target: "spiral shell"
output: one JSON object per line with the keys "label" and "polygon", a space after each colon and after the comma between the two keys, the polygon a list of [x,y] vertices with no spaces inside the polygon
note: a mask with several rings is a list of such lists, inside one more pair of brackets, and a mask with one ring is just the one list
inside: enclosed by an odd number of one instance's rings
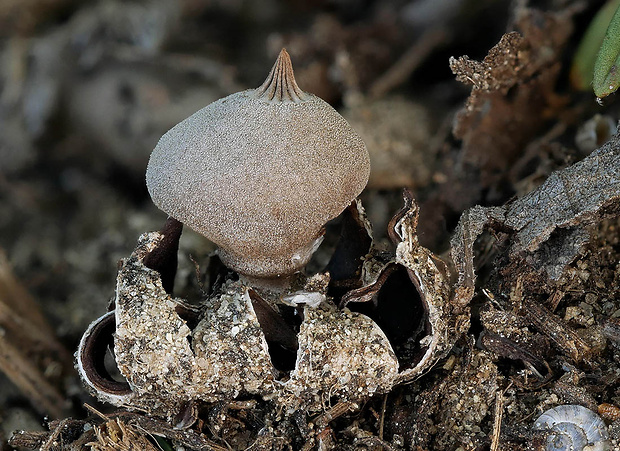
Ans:
{"label": "spiral shell", "polygon": [[535,430],[551,430],[547,438],[545,451],[604,451],[610,449],[608,429],[602,419],[594,412],[579,405],[560,405],[545,412],[537,419],[534,425]]}

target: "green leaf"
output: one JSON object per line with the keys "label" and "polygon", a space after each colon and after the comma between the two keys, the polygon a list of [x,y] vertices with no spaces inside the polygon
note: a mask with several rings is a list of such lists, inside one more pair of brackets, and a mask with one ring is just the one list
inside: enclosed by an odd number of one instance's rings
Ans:
{"label": "green leaf", "polygon": [[170,443],[164,438],[159,436],[153,436],[157,443],[160,448],[164,451],[174,451],[174,449]]}
{"label": "green leaf", "polygon": [[581,40],[578,48],[575,53],[572,64],[570,76],[571,83],[576,89],[585,90],[592,89],[592,84],[595,62],[603,41],[605,33],[614,14],[620,6],[620,0],[609,0],[597,13],[591,21]]}
{"label": "green leaf", "polygon": [[620,87],[620,8],[617,8],[610,22],[606,32],[594,66],[593,85],[594,92],[598,99],[605,97],[614,92]]}

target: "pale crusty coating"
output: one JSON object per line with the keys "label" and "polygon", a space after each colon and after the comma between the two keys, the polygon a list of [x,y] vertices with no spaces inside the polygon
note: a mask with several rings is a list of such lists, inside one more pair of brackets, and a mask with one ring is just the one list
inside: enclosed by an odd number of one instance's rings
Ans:
{"label": "pale crusty coating", "polygon": [[162,137],[151,155],[147,170],[147,186],[155,204],[162,210],[208,238],[220,247],[221,257],[228,266],[242,273],[258,277],[272,277],[291,273],[305,265],[324,224],[339,214],[365,188],[370,172],[368,152],[361,138],[331,106],[316,96],[300,91],[295,82],[288,54],[283,50],[265,83],[258,89],[239,92],[214,102],[175,126]]}

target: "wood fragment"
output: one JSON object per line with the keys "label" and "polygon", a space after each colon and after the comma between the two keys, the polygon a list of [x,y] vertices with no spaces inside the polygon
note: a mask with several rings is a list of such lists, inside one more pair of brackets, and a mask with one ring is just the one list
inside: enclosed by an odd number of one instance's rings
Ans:
{"label": "wood fragment", "polygon": [[557,307],[563,298],[565,294],[565,292],[559,289],[556,289],[553,293],[548,302],[548,303],[550,307],[550,311],[553,312],[557,309]]}
{"label": "wood fragment", "polygon": [[382,441],[383,440],[384,434],[384,428],[385,418],[387,403],[388,395],[390,394],[385,394],[383,398],[379,428],[379,437]]}
{"label": "wood fragment", "polygon": [[40,448],[48,437],[50,432],[44,431],[35,431],[33,432],[29,431],[19,430],[14,432],[8,441],[8,445],[14,447],[20,447],[26,449],[40,449]]}
{"label": "wood fragment", "polygon": [[162,421],[135,413],[123,411],[107,416],[110,418],[119,418],[125,421],[125,423],[138,427],[151,434],[158,435],[177,441],[189,448],[199,451],[229,451],[229,449],[209,439],[204,435],[192,430],[178,430]]}
{"label": "wood fragment", "polygon": [[350,411],[358,408],[357,404],[350,402],[339,402],[325,412],[314,419],[313,422],[316,426],[321,429],[326,427],[328,423],[336,419]]}
{"label": "wood fragment", "polygon": [[101,425],[94,426],[96,437],[96,441],[86,444],[94,451],[130,451],[134,450],[151,451],[157,451],[162,448],[154,446],[143,433],[125,423],[118,418],[111,420]]}
{"label": "wood fragment", "polygon": [[552,340],[555,345],[575,362],[587,362],[592,354],[592,348],[570,328],[565,324],[563,320],[543,306],[530,299],[526,298],[523,305],[527,319],[535,328]]}
{"label": "wood fragment", "polygon": [[479,345],[484,349],[493,352],[502,357],[516,360],[520,360],[540,379],[546,383],[553,375],[551,369],[546,361],[528,350],[514,341],[508,338],[484,329],[479,338]]}
{"label": "wood fragment", "polygon": [[503,391],[497,391],[496,396],[494,414],[494,419],[491,444],[490,451],[499,451],[500,438],[501,426],[503,414]]}
{"label": "wood fragment", "polygon": [[58,423],[54,429],[49,436],[45,443],[41,446],[40,451],[48,451],[58,446],[62,446],[62,444],[57,442],[63,430],[68,423],[69,423],[70,419],[64,419]]}

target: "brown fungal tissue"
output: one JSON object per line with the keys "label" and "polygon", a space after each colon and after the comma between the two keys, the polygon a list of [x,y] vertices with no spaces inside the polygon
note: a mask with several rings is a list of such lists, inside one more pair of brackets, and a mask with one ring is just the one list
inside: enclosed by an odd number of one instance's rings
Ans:
{"label": "brown fungal tissue", "polygon": [[369,178],[370,168],[368,152],[361,138],[329,104],[317,97],[301,90],[296,84],[289,54],[283,49],[265,82],[259,88],[236,93],[212,103],[175,126],[163,136],[151,155],[147,170],[147,186],[155,204],[166,213],[207,237],[218,246],[221,259],[229,267],[250,278],[275,278],[289,275],[303,267],[321,242],[323,224],[341,213],[364,188]]}

